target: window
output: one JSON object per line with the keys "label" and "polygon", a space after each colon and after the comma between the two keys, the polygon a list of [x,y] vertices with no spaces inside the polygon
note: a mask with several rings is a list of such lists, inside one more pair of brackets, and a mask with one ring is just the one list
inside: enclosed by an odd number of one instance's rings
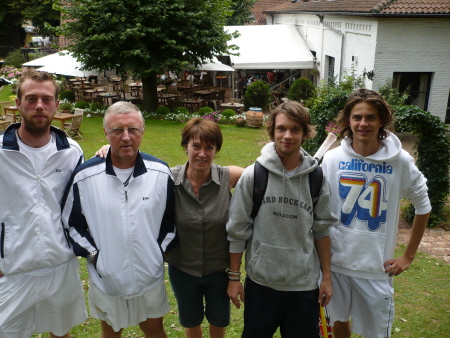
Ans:
{"label": "window", "polygon": [[327,80],[330,85],[334,84],[334,80],[335,80],[334,76],[335,58],[330,56],[326,56],[325,63],[326,61],[325,70],[328,70],[328,74]]}
{"label": "window", "polygon": [[424,110],[427,110],[428,106],[432,73],[406,72],[395,72],[393,78],[393,87],[397,89],[399,92],[403,92],[409,87],[410,91],[410,95],[406,102],[407,105],[415,105]]}
{"label": "window", "polygon": [[450,124],[450,93],[449,91],[449,96],[447,106],[445,121],[446,124]]}

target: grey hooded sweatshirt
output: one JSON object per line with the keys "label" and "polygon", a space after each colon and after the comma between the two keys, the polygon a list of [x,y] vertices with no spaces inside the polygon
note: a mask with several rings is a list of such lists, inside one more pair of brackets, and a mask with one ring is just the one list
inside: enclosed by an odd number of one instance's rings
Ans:
{"label": "grey hooded sweatshirt", "polygon": [[257,215],[254,220],[250,217],[253,205],[254,165],[247,167],[244,171],[235,189],[231,202],[227,229],[231,253],[240,253],[246,250],[246,271],[249,278],[262,285],[281,291],[301,291],[317,289],[320,270],[320,263],[314,244],[314,240],[329,235],[329,227],[337,220],[330,210],[330,193],[328,183],[324,177],[318,201],[314,207],[310,193],[308,175],[319,164],[301,148],[300,155],[302,163],[293,176],[288,175],[278,155],[273,142],[263,147],[261,154],[257,161],[269,171],[268,183],[262,204]]}

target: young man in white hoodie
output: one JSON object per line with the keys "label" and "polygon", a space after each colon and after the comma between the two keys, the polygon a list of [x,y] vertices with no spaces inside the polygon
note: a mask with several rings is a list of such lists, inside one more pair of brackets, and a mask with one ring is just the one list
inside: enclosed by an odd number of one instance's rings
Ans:
{"label": "young man in white hoodie", "polygon": [[[318,200],[313,203],[309,185],[309,175],[319,164],[300,147],[303,141],[314,136],[307,110],[297,102],[291,101],[278,106],[269,118],[267,128],[272,141],[263,148],[257,161],[268,170],[268,181],[262,204],[256,216],[252,219],[251,214],[253,205],[254,165],[245,169],[235,189],[231,203],[227,228],[230,245],[230,261],[228,294],[235,305],[240,308],[240,301],[245,302],[243,338],[271,338],[279,326],[282,338],[318,337],[319,302],[325,305],[329,302],[332,292],[330,278],[330,248],[329,227],[337,220],[330,211],[330,196],[327,180],[323,178]],[[246,252],[246,268],[247,276],[244,290],[240,280],[240,265],[244,249]],[[324,278],[318,287],[320,269]]]}
{"label": "young man in white hoodie", "polygon": [[[332,196],[332,209],[339,217],[339,221],[330,229],[331,245],[331,263],[333,290],[333,298],[328,308],[334,327],[333,332],[335,338],[350,338],[352,331],[367,338],[378,338],[389,337],[394,315],[393,286],[392,277],[400,274],[411,265],[429,218],[431,208],[427,192],[426,179],[417,168],[412,157],[403,149],[399,140],[395,135],[387,130],[391,126],[393,110],[377,92],[365,89],[358,89],[350,95],[346,105],[337,118],[342,139],[341,146],[326,153],[322,165],[324,175],[329,179]],[[397,234],[400,202],[405,196],[414,205],[416,214],[408,246],[401,257],[393,258]]]}

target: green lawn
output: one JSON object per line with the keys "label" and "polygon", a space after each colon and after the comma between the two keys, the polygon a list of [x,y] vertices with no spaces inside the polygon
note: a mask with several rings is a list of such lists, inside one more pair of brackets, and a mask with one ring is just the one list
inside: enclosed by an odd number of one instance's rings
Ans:
{"label": "green lawn", "polygon": [[[393,338],[435,338],[450,337],[450,266],[440,261],[430,258],[422,253],[418,253],[416,260],[410,269],[395,279],[395,285],[396,317],[393,328]],[[245,166],[250,165],[257,157],[262,146],[268,139],[264,131],[259,129],[239,128],[233,125],[220,125],[225,139],[221,152],[217,156],[215,162],[224,165],[231,164]],[[166,161],[171,166],[184,163],[186,159],[186,155],[180,145],[182,123],[151,119],[146,121],[146,129],[141,147],[142,151],[149,153]],[[102,117],[85,117],[82,123],[83,140],[77,139],[84,151],[86,159],[90,158],[101,145],[106,144],[106,140],[102,130]],[[165,327],[169,337],[184,337],[184,333],[178,322],[176,303],[169,283],[166,283],[171,307],[171,312],[165,316]],[[71,329],[72,336],[76,338],[100,337],[100,328],[98,320],[90,319],[83,324]],[[227,331],[227,337],[238,338],[242,330],[242,322],[243,310],[232,308],[232,321]],[[124,331],[124,337],[142,337],[141,332],[137,326]],[[82,279],[87,291],[88,285],[88,277],[85,266],[85,260],[81,259],[81,266]],[[0,102],[10,100],[11,93],[4,89],[0,94]],[[205,337],[210,337],[207,333],[207,323],[204,323]],[[405,248],[395,253],[399,255]],[[40,337],[49,337],[46,333]]]}

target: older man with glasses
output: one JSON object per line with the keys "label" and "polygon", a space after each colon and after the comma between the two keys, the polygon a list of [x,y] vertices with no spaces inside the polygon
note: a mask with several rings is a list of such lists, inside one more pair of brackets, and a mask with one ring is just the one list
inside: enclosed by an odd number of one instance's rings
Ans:
{"label": "older man with glasses", "polygon": [[67,187],[63,209],[63,223],[69,234],[76,255],[87,257],[90,280],[89,297],[92,317],[101,319],[102,337],[121,337],[123,328],[139,325],[147,338],[155,338],[166,337],[162,317],[169,309],[164,282],[164,253],[175,243],[174,204],[174,182],[167,164],[152,156],[139,151],[144,131],[144,120],[142,114],[136,106],[127,102],[117,102],[108,109],[104,118],[104,131],[110,145],[106,159],[96,157],[86,162],[75,171]]}

